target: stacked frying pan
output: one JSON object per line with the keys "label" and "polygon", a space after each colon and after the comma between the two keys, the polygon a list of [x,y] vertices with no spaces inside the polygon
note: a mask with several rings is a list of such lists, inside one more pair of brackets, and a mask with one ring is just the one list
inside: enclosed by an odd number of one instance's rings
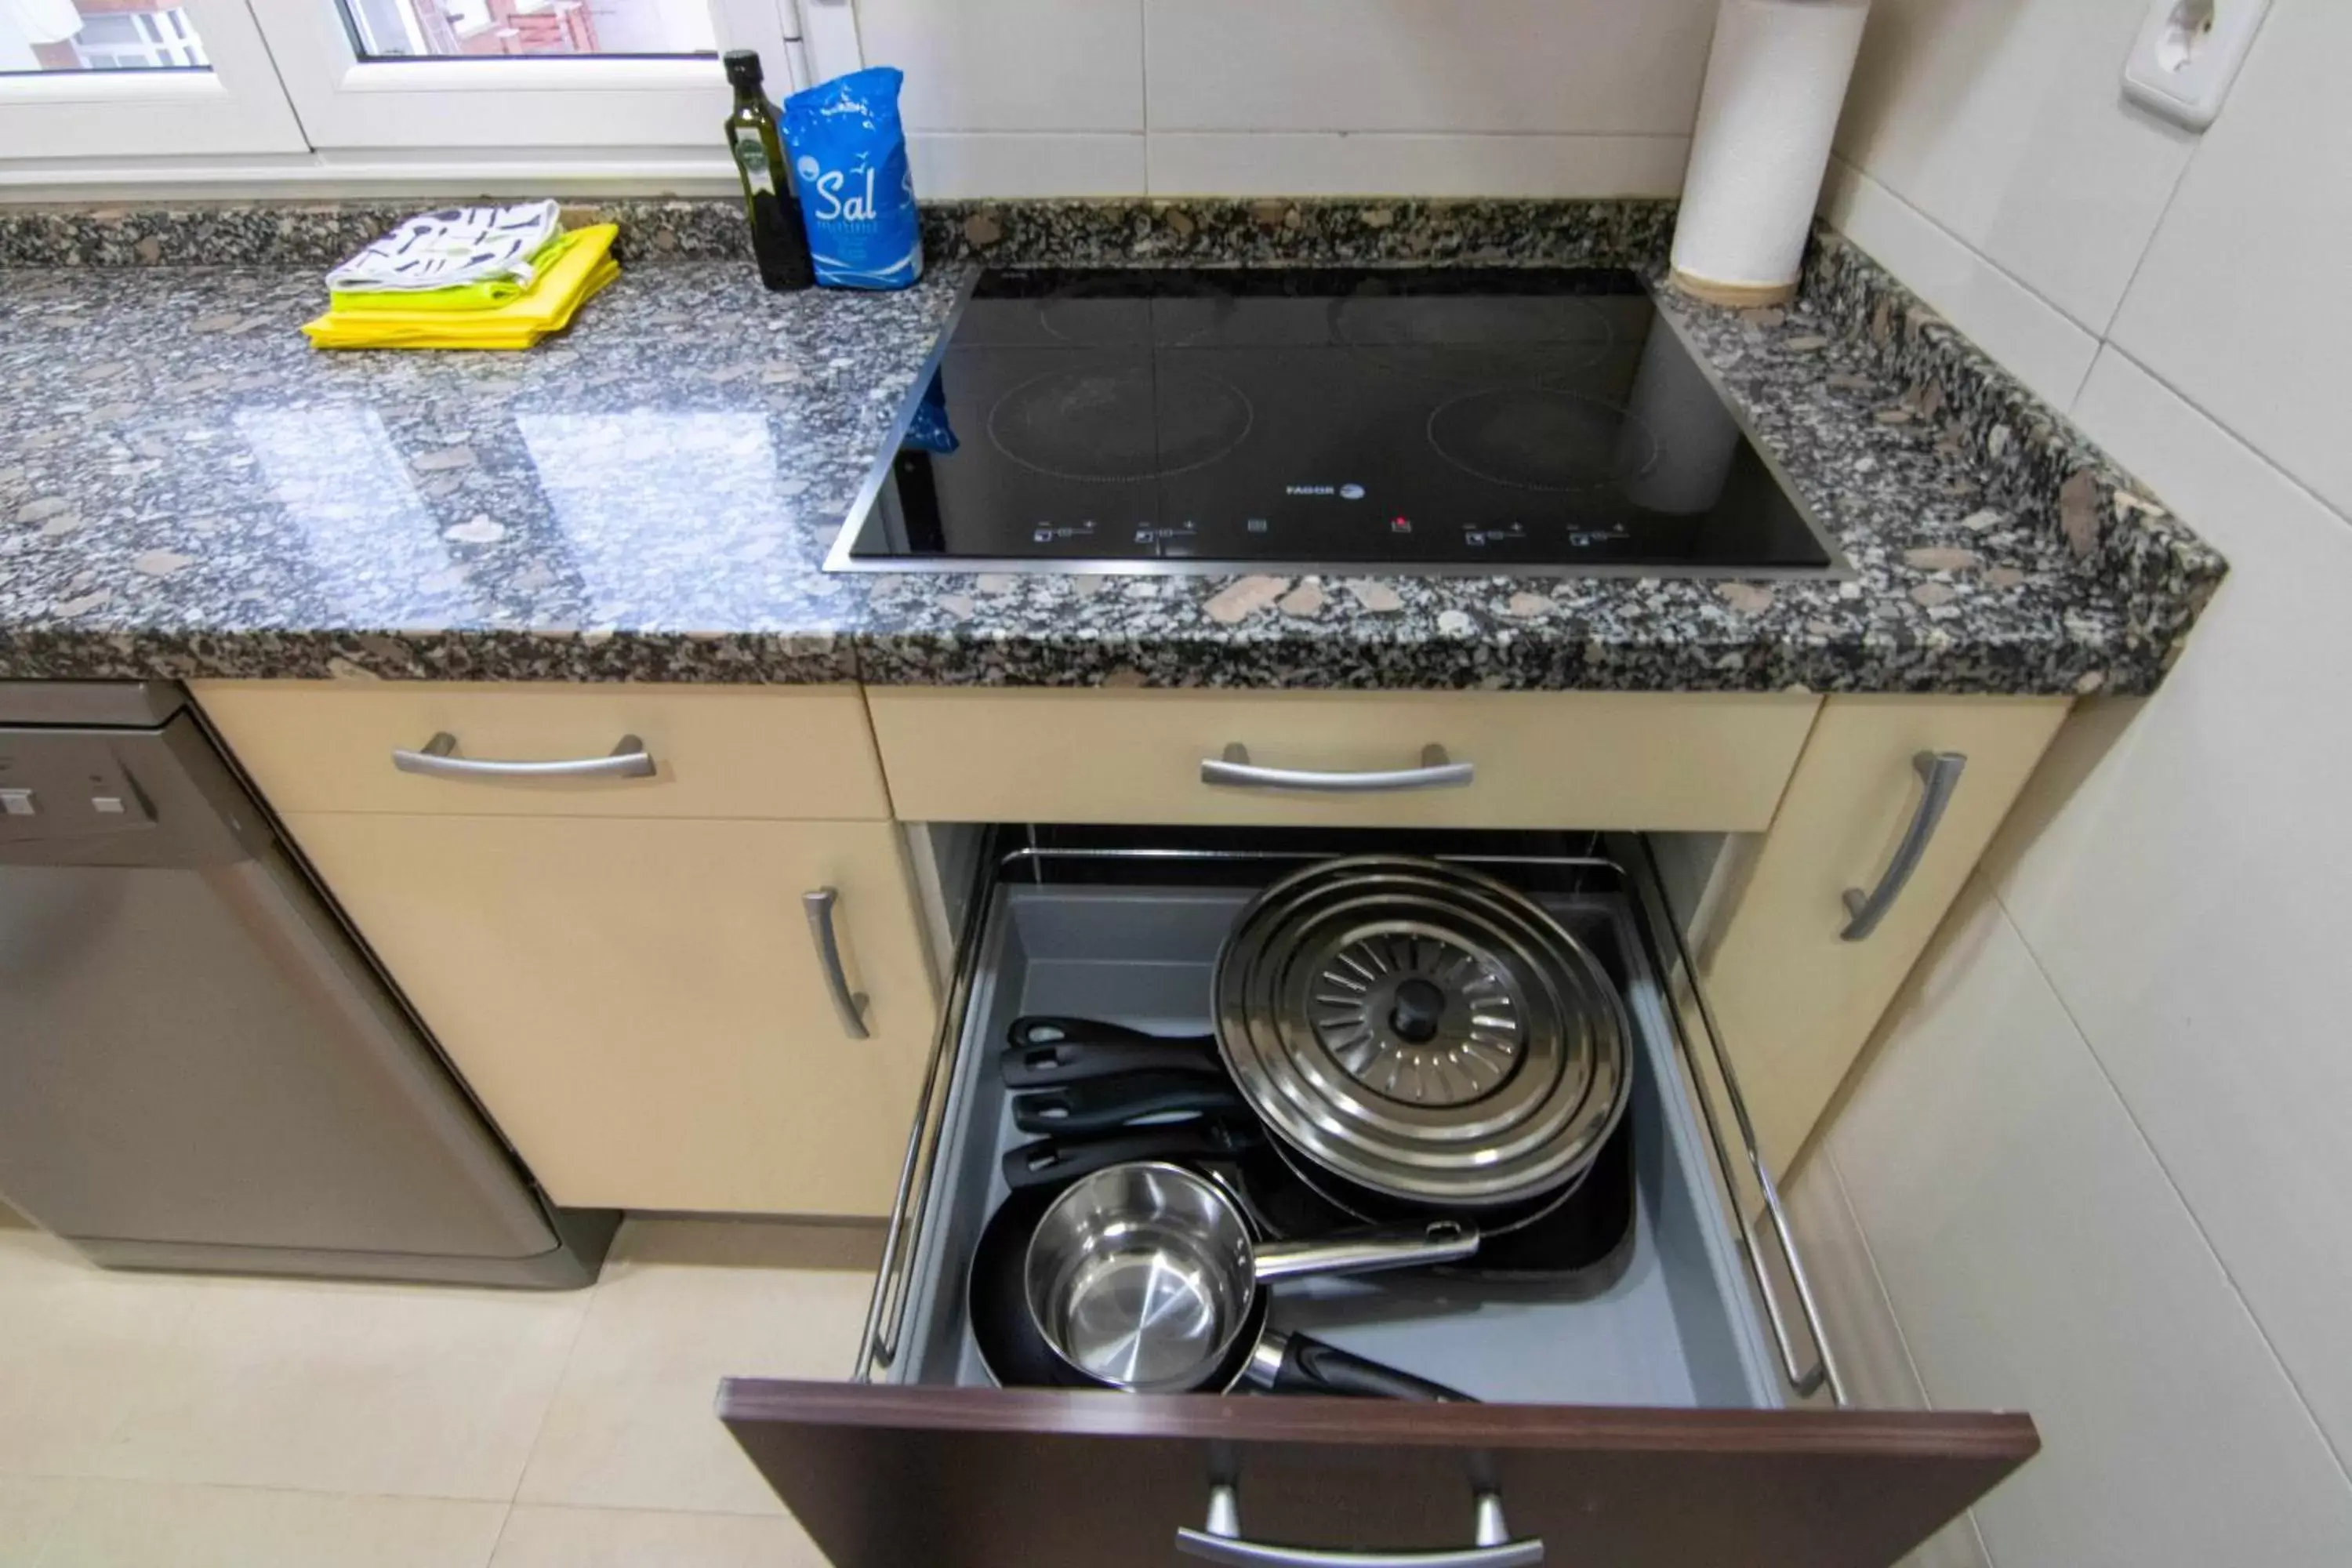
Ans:
{"label": "stacked frying pan", "polygon": [[1216,973],[1216,1045],[1234,1084],[1307,1180],[1344,1209],[1375,1219],[1403,1206],[1479,1215],[1489,1231],[1528,1222],[1573,1189],[1622,1116],[1630,1090],[1629,1029],[1617,991],[1591,952],[1537,905],[1503,882],[1455,865],[1413,858],[1376,856],[1321,862],[1269,887],[1244,912],[1223,945]]}
{"label": "stacked frying pan", "polygon": [[[1213,1038],[1166,1039],[1087,1020],[1025,1018],[1015,1024],[1003,1066],[1020,1128],[1046,1136],[1006,1157],[1009,1196],[982,1235],[970,1280],[973,1327],[999,1382],[1142,1386],[1105,1371],[1104,1356],[1139,1353],[1103,1324],[1148,1307],[1165,1321],[1169,1299],[1236,1301],[1215,1362],[1184,1385],[1225,1387],[1256,1366],[1277,1386],[1317,1387],[1316,1358],[1334,1357],[1339,1392],[1408,1394],[1417,1380],[1349,1375],[1351,1358],[1309,1342],[1294,1350],[1265,1326],[1266,1284],[1288,1274],[1354,1270],[1328,1264],[1333,1225],[1385,1225],[1354,1268],[1437,1259],[1425,1239],[1445,1225],[1490,1238],[1546,1221],[1598,1166],[1611,1184],[1631,1176],[1619,1126],[1630,1090],[1630,1031],[1617,991],[1593,955],[1538,907],[1503,882],[1451,863],[1389,855],[1319,862],[1265,889],[1238,918],[1216,964]],[[1181,1180],[1187,1169],[1214,1175],[1211,1187],[1256,1236],[1256,1285],[1225,1230],[1209,1254],[1186,1253],[1190,1241],[1124,1256],[1118,1237],[1168,1236],[1129,1216],[1091,1243],[1073,1217],[1181,1194],[1176,1208],[1198,1215],[1219,1206]],[[1112,1281],[1093,1317],[1056,1290],[1096,1279]],[[1076,1363],[1054,1326],[1083,1325]],[[1265,1246],[1267,1238],[1305,1235],[1309,1246]],[[1199,1256],[1223,1259],[1203,1276]]]}

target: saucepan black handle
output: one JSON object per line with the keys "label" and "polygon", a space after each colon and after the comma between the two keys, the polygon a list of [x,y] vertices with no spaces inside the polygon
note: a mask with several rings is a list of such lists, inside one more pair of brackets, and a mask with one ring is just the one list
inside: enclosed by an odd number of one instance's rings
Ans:
{"label": "saucepan black handle", "polygon": [[1148,1069],[1020,1093],[1013,1099],[1015,1128],[1028,1135],[1076,1135],[1117,1130],[1146,1116],[1239,1112],[1244,1107],[1238,1092],[1228,1081],[1194,1072]]}
{"label": "saucepan black handle", "polygon": [[1045,1186],[1057,1186],[1111,1165],[1138,1161],[1162,1160],[1179,1162],[1229,1160],[1255,1147],[1261,1139],[1254,1128],[1213,1119],[1134,1129],[1109,1136],[1044,1139],[1016,1146],[1003,1157],[1002,1167],[1007,1185],[1014,1191]]}
{"label": "saucepan black handle", "polygon": [[1371,1397],[1422,1402],[1475,1403],[1469,1396],[1449,1387],[1353,1353],[1303,1334],[1288,1334],[1281,1347],[1281,1362],[1270,1385],[1275,1393]]}
{"label": "saucepan black handle", "polygon": [[1013,1089],[1045,1088],[1147,1068],[1223,1076],[1224,1070],[1213,1038],[1156,1037],[1118,1026],[1087,1019],[1054,1016],[1025,1016],[1016,1020],[1008,1032],[1008,1045],[999,1062],[1004,1084]]}

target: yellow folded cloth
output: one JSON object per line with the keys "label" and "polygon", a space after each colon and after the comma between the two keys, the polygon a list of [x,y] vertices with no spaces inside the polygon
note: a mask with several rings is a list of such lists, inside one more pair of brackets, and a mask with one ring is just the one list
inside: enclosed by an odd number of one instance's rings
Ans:
{"label": "yellow folded cloth", "polygon": [[314,346],[324,349],[368,348],[522,350],[567,325],[581,304],[619,275],[619,267],[609,256],[618,226],[607,224],[575,230],[576,238],[520,297],[494,308],[468,310],[373,309],[351,313],[335,307],[301,328]]}
{"label": "yellow folded cloth", "polygon": [[[338,314],[457,310],[473,312],[502,306],[524,296],[531,287],[507,276],[432,289],[352,289],[331,290],[331,312]],[[529,258],[534,282],[581,239],[583,230],[560,232]]]}

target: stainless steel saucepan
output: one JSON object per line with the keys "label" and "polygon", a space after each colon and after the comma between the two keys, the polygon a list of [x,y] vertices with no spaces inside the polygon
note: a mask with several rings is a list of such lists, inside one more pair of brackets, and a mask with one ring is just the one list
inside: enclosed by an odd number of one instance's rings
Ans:
{"label": "stainless steel saucepan", "polygon": [[1067,1366],[1095,1383],[1133,1392],[1183,1392],[1212,1383],[1247,1335],[1258,1339],[1243,1371],[1252,1380],[1277,1389],[1291,1382],[1327,1391],[1429,1399],[1461,1397],[1448,1390],[1297,1335],[1265,1332],[1263,1291],[1276,1280],[1455,1261],[1474,1255],[1480,1240],[1475,1225],[1444,1218],[1408,1230],[1361,1233],[1314,1242],[1257,1245],[1239,1207],[1213,1182],[1178,1165],[1150,1162],[1111,1166],[1078,1180],[1055,1199],[1031,1233],[1023,1273],[1028,1310],[1044,1342]]}

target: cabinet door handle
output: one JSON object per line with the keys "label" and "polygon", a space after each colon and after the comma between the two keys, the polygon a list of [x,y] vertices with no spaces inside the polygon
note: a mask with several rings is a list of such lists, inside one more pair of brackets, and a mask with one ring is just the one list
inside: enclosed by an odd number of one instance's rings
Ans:
{"label": "cabinet door handle", "polygon": [[864,1015],[868,998],[853,991],[845,971],[834,920],[838,896],[836,889],[826,887],[803,894],[803,905],[828,991],[845,1034],[854,1040],[871,1037]]}
{"label": "cabinet door handle", "polygon": [[421,750],[396,750],[391,754],[394,768],[403,772],[445,778],[636,778],[656,776],[657,766],[643,741],[634,733],[622,736],[612,752],[604,756],[542,761],[509,761],[467,758],[457,755],[458,739],[444,731],[436,733]]}
{"label": "cabinet door handle", "polygon": [[1956,790],[1967,761],[1964,753],[1922,752],[1916,754],[1912,763],[1925,786],[1914,816],[1877,886],[1866,894],[1860,889],[1847,889],[1843,897],[1851,920],[1840,935],[1846,942],[1861,942],[1872,934],[1894,905],[1920,862]]}
{"label": "cabinet door handle", "polygon": [[1545,1547],[1541,1538],[1510,1539],[1498,1494],[1487,1489],[1475,1494],[1475,1544],[1470,1547],[1401,1552],[1359,1552],[1287,1546],[1248,1541],[1240,1535],[1237,1494],[1231,1483],[1218,1483],[1212,1486],[1206,1529],[1180,1528],[1176,1533],[1176,1550],[1181,1554],[1237,1568],[1533,1568],[1545,1561]]}
{"label": "cabinet door handle", "polygon": [[1211,785],[1312,792],[1375,793],[1467,786],[1475,781],[1475,764],[1470,762],[1453,762],[1442,745],[1425,745],[1419,767],[1387,771],[1328,772],[1274,768],[1253,763],[1245,745],[1234,742],[1225,747],[1220,758],[1203,758],[1200,764],[1201,782]]}

